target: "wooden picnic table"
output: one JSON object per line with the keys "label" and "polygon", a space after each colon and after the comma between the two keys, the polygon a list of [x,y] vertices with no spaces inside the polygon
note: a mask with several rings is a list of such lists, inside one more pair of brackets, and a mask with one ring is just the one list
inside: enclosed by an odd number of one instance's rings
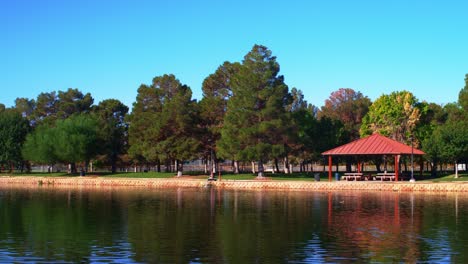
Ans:
{"label": "wooden picnic table", "polygon": [[389,173],[383,172],[385,173],[376,173],[378,174],[374,177],[378,180],[379,179],[382,181],[386,180],[395,181],[395,173]]}
{"label": "wooden picnic table", "polygon": [[344,176],[342,178],[345,180],[350,180],[354,179],[354,181],[361,180],[362,180],[363,174],[363,173],[354,172],[352,173],[344,173]]}

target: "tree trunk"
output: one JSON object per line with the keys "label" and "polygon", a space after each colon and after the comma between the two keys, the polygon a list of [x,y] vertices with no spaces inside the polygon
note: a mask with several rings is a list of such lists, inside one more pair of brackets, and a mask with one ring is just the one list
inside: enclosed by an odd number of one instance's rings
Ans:
{"label": "tree trunk", "polygon": [[455,162],[455,179],[459,178],[458,177],[458,164],[459,163]]}
{"label": "tree trunk", "polygon": [[255,167],[255,163],[253,160],[251,163],[252,174],[255,174],[256,172]]}
{"label": "tree trunk", "polygon": [[236,159],[234,162],[233,160],[234,170],[234,174],[239,174],[239,163]]}
{"label": "tree trunk", "polygon": [[278,160],[276,157],[274,160],[275,166],[275,170],[273,170],[277,173],[279,173],[279,169]]}
{"label": "tree trunk", "polygon": [[76,164],[74,163],[69,163],[68,168],[68,174],[72,174],[77,172],[76,168]]}
{"label": "tree trunk", "polygon": [[257,178],[263,178],[264,176],[264,170],[263,161],[259,160],[261,161],[258,161],[258,174]]}
{"label": "tree trunk", "polygon": [[177,177],[181,177],[182,175],[182,171],[179,164],[179,160],[176,159],[174,163],[175,170],[177,171]]}
{"label": "tree trunk", "polygon": [[172,161],[170,160],[166,160],[165,163],[165,172],[171,172],[171,163]]}
{"label": "tree trunk", "polygon": [[159,159],[157,162],[157,171],[158,173],[161,172],[161,163]]}
{"label": "tree trunk", "polygon": [[112,174],[116,173],[116,169],[117,169],[116,163],[117,163],[115,158],[112,158],[111,163],[111,172]]}
{"label": "tree trunk", "polygon": [[217,162],[216,154],[213,150],[212,154],[213,154],[211,158],[211,172],[214,174],[218,173],[217,172],[217,166],[216,168]]}
{"label": "tree trunk", "polygon": [[283,163],[283,169],[285,174],[289,174],[289,163],[288,156],[286,156],[285,158],[284,156]]}

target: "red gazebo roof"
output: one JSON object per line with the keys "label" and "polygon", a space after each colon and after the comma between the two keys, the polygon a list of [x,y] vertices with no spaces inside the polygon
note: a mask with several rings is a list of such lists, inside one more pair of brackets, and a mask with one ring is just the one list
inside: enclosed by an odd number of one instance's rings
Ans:
{"label": "red gazebo roof", "polygon": [[[331,156],[338,155],[402,155],[411,155],[411,147],[376,133],[370,136],[356,140],[347,144],[340,146],[322,153],[322,155],[327,155]],[[424,152],[413,147],[413,155],[424,155]]]}

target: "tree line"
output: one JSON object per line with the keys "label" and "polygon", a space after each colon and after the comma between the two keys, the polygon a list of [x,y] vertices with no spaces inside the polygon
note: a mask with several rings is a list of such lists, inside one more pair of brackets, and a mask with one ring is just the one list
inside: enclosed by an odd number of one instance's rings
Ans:
{"label": "tree line", "polygon": [[[221,160],[231,160],[235,174],[239,172],[239,162],[251,162],[258,167],[258,176],[264,176],[264,163],[270,163],[277,171],[281,166],[285,173],[291,173],[291,164],[299,165],[303,169],[308,164],[321,159],[321,152],[356,139],[376,132],[407,144],[412,144],[426,152],[425,157],[434,174],[441,163],[465,163],[468,159],[468,73],[465,77],[465,87],[460,90],[458,102],[441,105],[419,101],[410,91],[399,91],[382,95],[373,102],[361,93],[349,88],[342,88],[332,93],[320,109],[306,101],[302,91],[296,88],[289,88],[280,72],[280,65],[267,47],[256,44],[241,62],[225,62],[204,80],[202,86],[203,98],[199,101],[193,99],[191,89],[170,73],[155,77],[150,84],[141,84],[131,114],[128,107],[116,99],[107,99],[95,105],[91,93],[84,94],[77,89],[39,94],[36,99],[16,98],[14,107],[8,108],[0,104],[0,163],[2,170],[29,169],[32,164],[69,164],[69,172],[76,173],[78,164],[82,164],[87,171],[89,163],[110,166],[112,173],[125,163],[143,166],[152,165],[160,172],[162,166],[169,170],[174,167],[178,175],[182,175],[184,162],[197,159],[203,160],[210,164],[210,171],[216,171]],[[350,167],[353,158],[346,158],[342,160]],[[375,158],[376,169],[380,171],[379,160]]]}

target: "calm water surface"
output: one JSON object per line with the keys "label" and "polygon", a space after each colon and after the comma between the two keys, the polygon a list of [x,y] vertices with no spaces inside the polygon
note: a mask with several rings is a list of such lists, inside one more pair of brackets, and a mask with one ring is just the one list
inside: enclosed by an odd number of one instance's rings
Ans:
{"label": "calm water surface", "polygon": [[42,187],[31,189],[0,187],[0,262],[74,262],[201,263],[310,263],[392,262],[468,263],[468,196],[460,194],[363,193],[357,192],[339,192],[333,193],[317,192],[227,191],[212,189],[120,190],[71,190]]}

